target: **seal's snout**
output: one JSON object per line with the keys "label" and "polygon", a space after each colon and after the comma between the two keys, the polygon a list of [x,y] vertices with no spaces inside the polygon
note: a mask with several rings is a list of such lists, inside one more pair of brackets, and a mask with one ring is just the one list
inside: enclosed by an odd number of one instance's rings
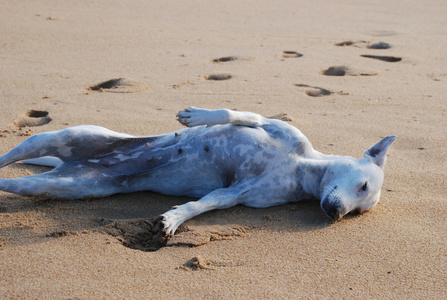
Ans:
{"label": "seal's snout", "polygon": [[321,206],[321,207],[327,216],[331,218],[333,221],[337,221],[343,217],[344,215],[345,208],[344,207],[339,200],[331,201],[327,199],[326,199],[322,201]]}

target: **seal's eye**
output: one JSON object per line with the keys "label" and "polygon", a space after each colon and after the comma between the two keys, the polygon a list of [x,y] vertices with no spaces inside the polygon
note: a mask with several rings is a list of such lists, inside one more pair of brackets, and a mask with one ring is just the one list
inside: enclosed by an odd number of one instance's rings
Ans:
{"label": "seal's eye", "polygon": [[362,191],[366,191],[368,187],[368,185],[366,181],[362,186],[361,189]]}

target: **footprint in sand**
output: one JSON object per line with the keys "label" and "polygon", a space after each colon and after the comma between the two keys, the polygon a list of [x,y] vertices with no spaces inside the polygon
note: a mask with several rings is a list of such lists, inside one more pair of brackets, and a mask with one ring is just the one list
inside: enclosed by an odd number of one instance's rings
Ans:
{"label": "footprint in sand", "polygon": [[318,97],[327,96],[332,94],[332,92],[326,89],[319,87],[302,84],[295,84],[295,86],[299,87],[304,88],[304,93],[309,96],[314,97]]}
{"label": "footprint in sand", "polygon": [[328,76],[345,76],[347,72],[348,68],[344,66],[334,66],[332,67],[327,68],[329,69],[323,70],[322,69],[321,74]]}
{"label": "footprint in sand", "polygon": [[212,62],[217,63],[227,62],[234,61],[240,59],[236,56],[227,56],[229,57],[224,57],[213,59]]}
{"label": "footprint in sand", "polygon": [[398,62],[402,60],[402,58],[398,57],[391,56],[387,56],[369,55],[359,55],[362,57],[374,59],[386,62]]}
{"label": "footprint in sand", "polygon": [[14,125],[21,128],[22,127],[28,127],[41,126],[49,123],[52,119],[48,116],[50,114],[46,111],[30,110],[26,112],[26,113],[14,120]]}
{"label": "footprint in sand", "polygon": [[283,51],[280,55],[281,58],[298,58],[303,56],[302,54],[295,51]]}
{"label": "footprint in sand", "polygon": [[373,76],[378,75],[378,72],[362,71],[354,70],[345,66],[332,66],[327,69],[320,72],[322,75],[331,76],[346,76],[344,75],[353,76]]}
{"label": "footprint in sand", "polygon": [[385,42],[376,42],[378,43],[369,44],[367,47],[370,49],[390,49],[391,47],[391,45]]}
{"label": "footprint in sand", "polygon": [[350,41],[345,41],[338,43],[335,44],[335,46],[345,47],[346,46],[351,46],[355,47],[364,48],[368,42],[364,41],[356,41],[348,40]]}
{"label": "footprint in sand", "polygon": [[124,78],[118,78],[102,82],[96,85],[92,86],[88,88],[90,90],[103,92],[124,93],[132,93],[141,91],[145,90],[150,87],[148,84],[141,82],[131,80]]}
{"label": "footprint in sand", "polygon": [[220,73],[218,74],[210,74],[205,76],[204,78],[207,80],[217,81],[221,81],[228,80],[232,78],[232,75],[225,73]]}
{"label": "footprint in sand", "polygon": [[391,45],[385,42],[380,41],[380,42],[373,43],[365,41],[342,41],[344,42],[336,43],[335,46],[340,46],[342,47],[349,46],[361,48],[376,49],[390,49],[391,47]]}
{"label": "footprint in sand", "polygon": [[256,59],[253,57],[235,56],[226,56],[228,57],[223,57],[217,58],[212,60],[213,63],[221,63],[234,61],[239,60],[252,61]]}

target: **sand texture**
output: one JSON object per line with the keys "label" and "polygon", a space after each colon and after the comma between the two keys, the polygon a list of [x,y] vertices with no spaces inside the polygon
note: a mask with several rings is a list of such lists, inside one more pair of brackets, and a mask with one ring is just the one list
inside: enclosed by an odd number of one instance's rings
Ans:
{"label": "sand texture", "polygon": [[[447,163],[447,4],[446,0],[408,1],[303,1],[223,1],[81,0],[77,1],[35,0],[12,1],[0,0],[0,154],[4,154],[31,135],[82,124],[93,124],[135,135],[158,134],[181,129],[175,118],[177,112],[189,106],[243,110],[283,118],[300,129],[320,152],[358,157],[381,138],[390,135],[398,135],[389,152],[381,201],[373,210],[362,215],[351,215],[336,223],[329,221],[316,202],[309,201],[264,209],[253,209],[240,206],[201,215],[185,223],[167,245],[155,252],[150,231],[153,219],[173,206],[192,200],[146,192],[80,201],[33,199],[0,192],[0,299],[419,299],[444,299],[447,291]],[[14,178],[44,172],[49,168],[15,163],[0,170],[0,178]]]}

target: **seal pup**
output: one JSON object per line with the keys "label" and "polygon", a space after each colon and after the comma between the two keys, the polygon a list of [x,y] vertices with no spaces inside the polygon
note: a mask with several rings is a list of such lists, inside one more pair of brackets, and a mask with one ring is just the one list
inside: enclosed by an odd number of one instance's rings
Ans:
{"label": "seal pup", "polygon": [[171,236],[183,222],[206,211],[231,207],[238,204],[258,208],[268,207],[309,198],[319,199],[322,210],[329,217],[336,221],[352,211],[364,212],[375,206],[379,200],[388,148],[396,137],[392,136],[385,137],[365,152],[363,158],[357,159],[347,156],[325,155],[315,150],[309,141],[296,127],[279,120],[265,118],[255,113],[234,111],[226,109],[212,110],[191,107],[178,113],[178,121],[188,127],[178,131],[161,135],[137,137],[112,131],[98,126],[84,125],[51,132],[41,133],[29,138],[8,153],[0,156],[0,168],[17,161],[56,167],[45,173],[13,179],[0,179],[0,190],[26,196],[77,199],[106,196],[118,193],[128,193],[147,190],[169,195],[197,197],[201,199],[175,207],[160,216],[159,225],[164,235]]}

